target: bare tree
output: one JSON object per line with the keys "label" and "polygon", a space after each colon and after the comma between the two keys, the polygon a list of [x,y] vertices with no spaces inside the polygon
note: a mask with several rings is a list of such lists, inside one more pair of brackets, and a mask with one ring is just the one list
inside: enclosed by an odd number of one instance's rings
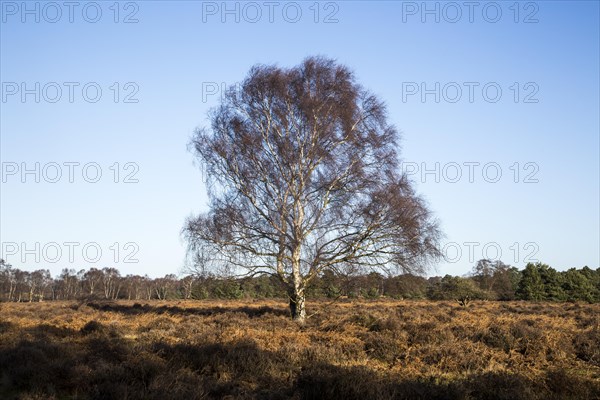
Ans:
{"label": "bare tree", "polygon": [[211,128],[196,129],[191,146],[201,163],[208,179],[210,211],[189,219],[184,230],[191,253],[208,248],[215,255],[219,265],[231,273],[254,274],[268,272],[278,277],[288,288],[291,316],[301,322],[305,319],[305,289],[321,271],[348,268],[379,268],[385,271],[424,272],[431,257],[439,256],[439,230],[423,200],[416,195],[408,179],[400,173],[397,130],[387,122],[387,113],[385,105],[357,83],[352,73],[345,67],[325,58],[308,58],[299,66],[289,69],[272,66],[254,66],[243,82],[227,91],[218,107],[210,112]]}
{"label": "bare tree", "polygon": [[137,300],[141,299],[142,290],[142,286],[144,282],[144,278],[138,275],[127,275],[124,279],[124,284],[126,288],[127,298],[130,300],[134,299]]}
{"label": "bare tree", "polygon": [[64,268],[58,278],[56,284],[58,293],[61,295],[62,299],[72,299],[77,297],[80,287],[80,283],[79,279],[78,274],[75,269]]}
{"label": "bare tree", "polygon": [[188,300],[192,298],[193,289],[195,280],[196,279],[192,276],[186,276],[179,281],[180,288],[184,299]]}
{"label": "bare tree", "polygon": [[107,267],[102,269],[103,276],[101,281],[105,299],[117,299],[120,289],[121,285],[120,278],[121,280],[120,274],[118,270],[114,268],[109,268]]}
{"label": "bare tree", "polygon": [[142,281],[142,285],[144,289],[145,297],[146,300],[151,300],[154,292],[154,287],[153,280],[151,280],[147,275],[145,276],[144,276]]}
{"label": "bare tree", "polygon": [[13,269],[11,264],[7,263],[4,259],[0,259],[0,281],[3,287],[3,292],[6,293],[6,301],[12,301],[15,292],[17,287],[16,273],[15,269]]}
{"label": "bare tree", "polygon": [[28,296],[28,300],[29,302],[33,302],[35,292],[37,288],[37,281],[34,277],[34,276],[32,272],[24,271],[24,282],[25,286],[27,289]]}
{"label": "bare tree", "polygon": [[94,296],[96,288],[100,285],[103,279],[104,275],[103,271],[96,268],[91,268],[86,272],[85,272],[83,276],[84,286],[87,287],[89,297],[90,296]]}
{"label": "bare tree", "polygon": [[156,295],[159,300],[165,300],[172,295],[173,290],[177,283],[177,277],[173,274],[169,274],[162,278],[154,279],[154,288]]}
{"label": "bare tree", "polygon": [[46,289],[52,284],[53,280],[49,270],[41,270],[43,269],[34,271],[30,274],[31,278],[34,283],[33,285],[37,290],[37,294],[34,293],[35,296],[37,296],[38,301],[41,302],[44,300]]}
{"label": "bare tree", "polygon": [[24,271],[22,277],[23,275],[23,282],[26,289],[29,302],[33,302],[37,296],[38,301],[43,301],[45,291],[47,287],[52,281],[52,280],[49,270],[37,270],[32,272]]}

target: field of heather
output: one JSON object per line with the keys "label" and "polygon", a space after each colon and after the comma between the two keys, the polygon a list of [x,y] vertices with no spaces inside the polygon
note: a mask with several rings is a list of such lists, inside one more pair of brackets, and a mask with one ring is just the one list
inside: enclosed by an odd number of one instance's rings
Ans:
{"label": "field of heather", "polygon": [[294,399],[600,399],[600,304],[575,303],[478,302],[462,307],[455,302],[367,301],[309,302],[308,311],[311,316],[303,327],[290,320],[284,301],[245,301],[89,302],[0,303],[0,399],[237,399],[241,398]]}

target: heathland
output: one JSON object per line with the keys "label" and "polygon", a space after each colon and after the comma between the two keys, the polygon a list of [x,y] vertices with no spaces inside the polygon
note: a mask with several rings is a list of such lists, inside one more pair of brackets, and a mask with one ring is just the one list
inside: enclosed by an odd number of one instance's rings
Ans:
{"label": "heathland", "polygon": [[600,399],[600,305],[583,303],[510,302],[474,301],[464,308],[453,301],[367,300],[347,299],[334,302],[314,301],[308,303],[309,318],[302,326],[290,319],[287,304],[282,300],[203,301],[64,301],[0,304],[0,399],[210,399],[214,398],[321,399]]}

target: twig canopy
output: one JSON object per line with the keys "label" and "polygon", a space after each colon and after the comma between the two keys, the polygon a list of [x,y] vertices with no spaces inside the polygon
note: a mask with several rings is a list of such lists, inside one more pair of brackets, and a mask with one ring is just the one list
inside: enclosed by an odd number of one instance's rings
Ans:
{"label": "twig canopy", "polygon": [[192,253],[212,254],[211,260],[229,271],[252,273],[267,272],[275,275],[292,288],[302,291],[314,276],[326,269],[377,267],[390,271],[423,272],[432,258],[439,255],[440,231],[422,199],[416,195],[409,180],[399,172],[398,131],[387,122],[386,108],[380,100],[357,84],[350,70],[330,59],[314,57],[291,69],[260,65],[253,67],[245,80],[225,93],[219,106],[210,112],[211,127],[196,129],[191,146],[201,163],[208,179],[210,211],[189,219],[184,230]]}

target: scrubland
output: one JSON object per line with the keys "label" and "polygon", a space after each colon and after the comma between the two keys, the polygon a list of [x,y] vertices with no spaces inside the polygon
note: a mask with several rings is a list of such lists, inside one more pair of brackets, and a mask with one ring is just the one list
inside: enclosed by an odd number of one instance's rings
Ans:
{"label": "scrubland", "polygon": [[313,301],[308,304],[310,317],[302,327],[291,320],[284,301],[156,301],[0,303],[0,399],[11,399],[261,399],[600,399],[600,304],[575,303],[475,302],[464,308],[453,302],[367,300]]}

